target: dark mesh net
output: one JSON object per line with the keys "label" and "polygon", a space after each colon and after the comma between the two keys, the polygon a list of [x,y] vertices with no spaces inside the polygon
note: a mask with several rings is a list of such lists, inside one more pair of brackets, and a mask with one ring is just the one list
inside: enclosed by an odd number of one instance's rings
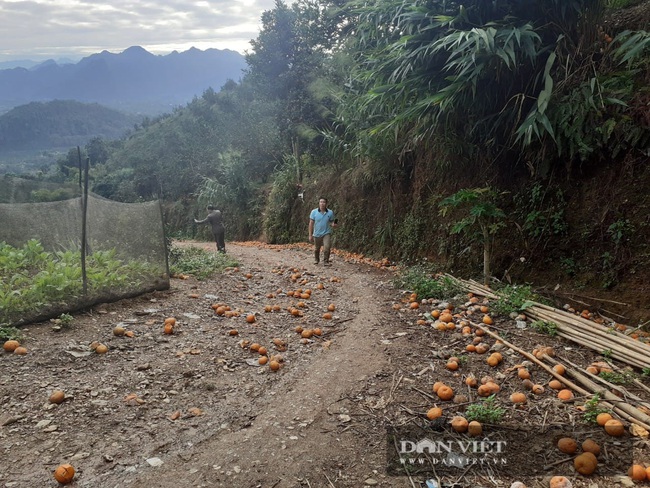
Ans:
{"label": "dark mesh net", "polygon": [[54,202],[0,204],[0,323],[20,324],[58,316],[62,313],[87,307],[100,302],[111,301],[169,287],[169,278],[166,248],[159,201],[133,204],[121,203],[90,195],[88,199],[86,233],[86,291],[84,292],[81,257],[83,198],[75,198]]}

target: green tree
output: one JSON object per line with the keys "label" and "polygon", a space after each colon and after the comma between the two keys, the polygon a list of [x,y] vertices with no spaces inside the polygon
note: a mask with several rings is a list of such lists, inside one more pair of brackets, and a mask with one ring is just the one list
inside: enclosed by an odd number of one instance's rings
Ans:
{"label": "green tree", "polygon": [[471,189],[463,189],[439,202],[440,213],[444,218],[454,209],[460,209],[461,217],[455,221],[451,229],[451,233],[464,233],[469,234],[472,230],[479,229],[482,239],[484,255],[483,262],[484,285],[489,286],[491,275],[491,262],[492,250],[491,239],[498,229],[504,225],[503,221],[505,217],[504,212],[497,206],[495,202],[499,195],[490,187]]}

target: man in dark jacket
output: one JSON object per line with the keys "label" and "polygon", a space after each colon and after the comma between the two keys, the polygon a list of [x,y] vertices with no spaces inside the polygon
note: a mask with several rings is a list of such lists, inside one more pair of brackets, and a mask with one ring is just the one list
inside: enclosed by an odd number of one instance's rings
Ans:
{"label": "man in dark jacket", "polygon": [[209,223],[211,226],[213,234],[215,238],[217,248],[219,252],[225,253],[225,230],[223,224],[222,216],[221,212],[211,205],[207,205],[207,209],[209,213],[205,219],[201,220],[194,219],[195,224],[200,224]]}

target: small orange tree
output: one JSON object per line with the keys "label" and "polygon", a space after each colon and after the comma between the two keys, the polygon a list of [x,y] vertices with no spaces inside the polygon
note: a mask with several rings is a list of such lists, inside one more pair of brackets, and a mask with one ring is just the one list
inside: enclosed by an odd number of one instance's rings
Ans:
{"label": "small orange tree", "polygon": [[472,230],[479,229],[482,237],[484,253],[484,284],[488,287],[491,274],[490,266],[491,256],[491,237],[497,230],[505,225],[503,221],[505,217],[504,212],[495,203],[500,194],[490,187],[471,189],[463,189],[439,202],[440,215],[444,217],[453,209],[457,208],[463,212],[464,216],[453,224],[451,233],[464,233],[469,234]]}

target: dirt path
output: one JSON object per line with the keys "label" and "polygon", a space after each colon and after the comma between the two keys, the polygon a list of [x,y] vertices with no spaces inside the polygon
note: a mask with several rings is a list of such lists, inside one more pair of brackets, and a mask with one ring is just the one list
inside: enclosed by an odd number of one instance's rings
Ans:
{"label": "dirt path", "polygon": [[[385,321],[385,312],[378,306],[382,292],[381,279],[390,280],[388,274],[380,275],[365,268],[335,259],[331,268],[308,265],[302,275],[342,278],[335,295],[345,299],[350,305],[337,321],[346,326],[334,335],[331,346],[313,351],[311,360],[302,367],[283,372],[282,379],[263,391],[252,402],[253,417],[247,428],[234,430],[227,428],[197,444],[190,450],[170,458],[158,469],[149,471],[136,479],[137,486],[178,487],[177,477],[181,472],[188,486],[294,487],[299,486],[362,486],[367,479],[370,484],[384,478],[385,458],[384,450],[364,453],[364,446],[353,430],[346,429],[351,422],[350,412],[341,401],[362,391],[368,379],[387,368],[386,358],[379,353],[381,336],[376,332]],[[253,263],[260,270],[302,266],[310,261],[310,251],[272,251],[230,245],[229,252],[243,263]],[[383,441],[385,435],[382,427],[376,434],[374,441]],[[381,483],[387,486],[400,486],[398,479]]]}

